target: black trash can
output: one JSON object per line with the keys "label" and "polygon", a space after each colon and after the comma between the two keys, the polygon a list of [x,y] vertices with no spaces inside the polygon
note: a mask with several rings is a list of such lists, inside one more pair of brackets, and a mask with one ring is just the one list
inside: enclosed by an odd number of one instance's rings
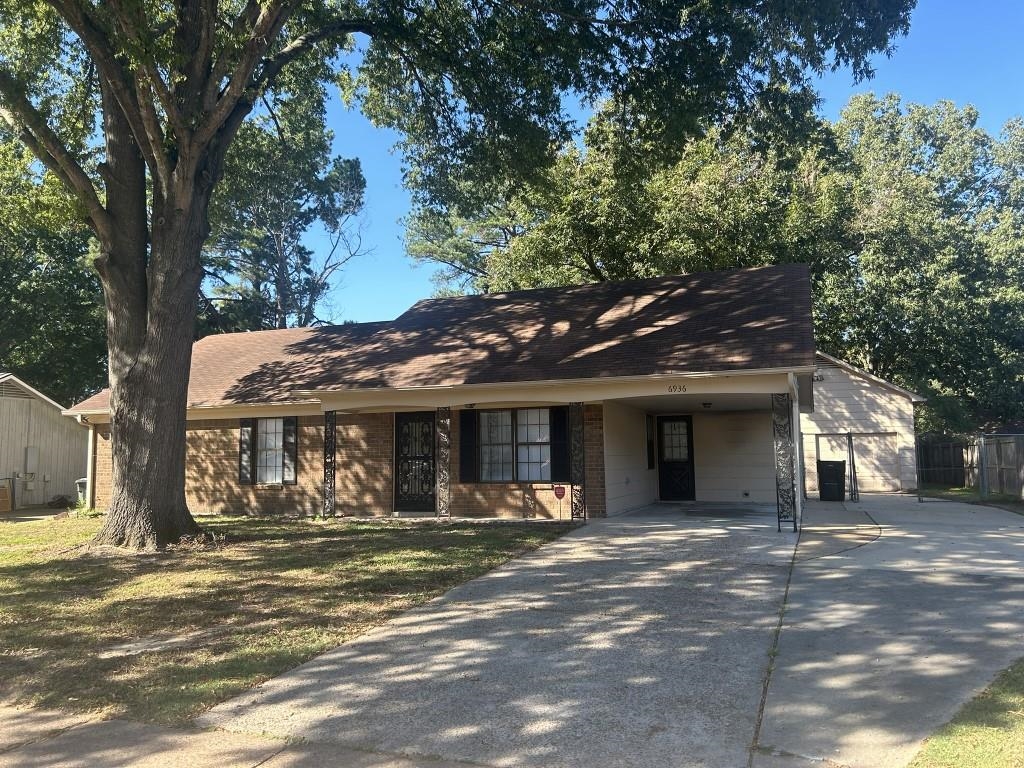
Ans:
{"label": "black trash can", "polygon": [[817,461],[819,497],[821,501],[843,501],[845,497],[845,482],[846,478],[845,461]]}

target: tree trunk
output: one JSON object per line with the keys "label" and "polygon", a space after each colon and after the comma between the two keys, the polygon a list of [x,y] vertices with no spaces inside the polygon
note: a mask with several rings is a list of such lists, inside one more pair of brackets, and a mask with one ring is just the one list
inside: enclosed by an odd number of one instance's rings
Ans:
{"label": "tree trunk", "polygon": [[179,146],[173,164],[161,175],[152,170],[147,187],[147,168],[121,105],[101,79],[106,159],[99,169],[104,179],[110,225],[98,232],[102,251],[94,263],[103,283],[107,312],[112,460],[112,498],[105,523],[93,541],[97,543],[149,549],[160,548],[201,531],[187,508],[185,484],[187,394],[199,291],[203,276],[200,252],[210,232],[208,213],[210,197],[222,173],[225,151],[252,106],[251,100],[241,98],[218,132],[204,147]]}
{"label": "tree trunk", "polygon": [[[113,496],[104,525],[95,542],[135,548],[155,549],[201,532],[188,509],[185,496],[186,425],[187,393],[199,276],[186,273],[178,275],[150,297],[145,337],[137,348],[108,297],[108,342],[110,350],[112,477]],[[198,254],[180,253],[185,246],[171,243],[170,247],[181,255],[165,253],[157,260],[176,260],[178,264],[198,263]]]}
{"label": "tree trunk", "polygon": [[200,252],[209,228],[206,210],[209,186],[197,192],[194,185],[167,186],[171,193],[166,200],[160,186],[153,186],[151,215],[147,208],[145,166],[125,120],[104,92],[107,160],[101,170],[107,181],[107,207],[114,222],[96,262],[105,293],[109,363],[113,495],[105,522],[94,542],[144,549],[160,548],[201,531],[187,509],[185,494],[186,413],[188,385],[198,292],[202,277]]}

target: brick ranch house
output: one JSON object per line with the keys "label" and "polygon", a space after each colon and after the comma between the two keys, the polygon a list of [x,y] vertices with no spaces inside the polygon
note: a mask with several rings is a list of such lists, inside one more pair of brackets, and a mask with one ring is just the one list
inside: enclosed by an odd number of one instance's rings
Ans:
{"label": "brick ranch house", "polygon": [[[801,510],[800,412],[812,410],[812,381],[816,368],[808,270],[801,264],[420,301],[394,321],[209,336],[194,344],[187,416],[187,501],[195,513],[368,515],[419,514],[559,518],[612,515],[660,500],[777,503],[781,519],[796,522]],[[111,498],[108,394],[106,390],[67,411],[90,426],[89,504],[103,509]]]}

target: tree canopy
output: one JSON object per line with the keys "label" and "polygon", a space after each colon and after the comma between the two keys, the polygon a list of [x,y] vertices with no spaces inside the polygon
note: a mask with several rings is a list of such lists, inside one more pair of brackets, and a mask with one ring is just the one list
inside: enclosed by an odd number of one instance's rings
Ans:
{"label": "tree canopy", "polygon": [[[225,177],[213,197],[210,214],[212,234],[205,247],[203,260],[207,277],[201,290],[200,333],[308,326],[321,320],[320,311],[335,275],[360,251],[359,220],[365,185],[358,160],[333,156],[330,147],[335,134],[326,125],[328,90],[326,82],[305,81],[290,88],[291,93],[266,98],[263,111],[242,126],[225,162]],[[316,254],[304,241],[315,226],[329,245]]]}
{"label": "tree canopy", "polygon": [[818,347],[929,396],[920,425],[923,430],[968,431],[1024,418],[1024,295],[1021,291],[1024,166],[1024,124],[1015,119],[995,138],[978,127],[978,112],[943,101],[933,106],[906,105],[897,97],[855,96],[835,125],[820,123],[795,143],[738,125],[729,131],[717,128],[681,145],[678,161],[660,165],[636,161],[636,144],[619,142],[614,127],[599,112],[582,149],[570,144],[541,180],[526,187],[512,187],[474,212],[455,207],[420,206],[408,225],[408,250],[413,257],[440,263],[442,290],[490,291],[798,261],[812,265]]}
{"label": "tree canopy", "polygon": [[25,147],[9,136],[0,137],[0,276],[0,371],[11,372],[66,406],[99,388],[105,378],[106,347],[103,331],[103,305],[99,279],[89,265],[89,229],[79,221],[71,198],[53,176],[42,173]]}

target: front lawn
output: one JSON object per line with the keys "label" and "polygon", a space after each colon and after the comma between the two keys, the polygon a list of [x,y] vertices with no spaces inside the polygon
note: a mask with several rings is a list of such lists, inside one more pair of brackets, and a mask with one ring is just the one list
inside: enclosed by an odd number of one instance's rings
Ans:
{"label": "front lawn", "polygon": [[989,688],[964,706],[951,722],[942,728],[928,740],[909,768],[1024,768],[1024,658],[999,675]]}
{"label": "front lawn", "polygon": [[[569,526],[544,523],[439,523],[384,520],[342,520],[322,521],[211,517],[198,521],[205,529],[225,538],[223,544],[138,555],[87,546],[99,526],[100,519],[72,519],[20,523],[0,522],[0,699],[41,706],[70,708],[171,724],[189,720],[208,707],[347,640],[388,619],[565,532]],[[118,646],[138,640],[166,642],[165,648],[127,656]]]}

